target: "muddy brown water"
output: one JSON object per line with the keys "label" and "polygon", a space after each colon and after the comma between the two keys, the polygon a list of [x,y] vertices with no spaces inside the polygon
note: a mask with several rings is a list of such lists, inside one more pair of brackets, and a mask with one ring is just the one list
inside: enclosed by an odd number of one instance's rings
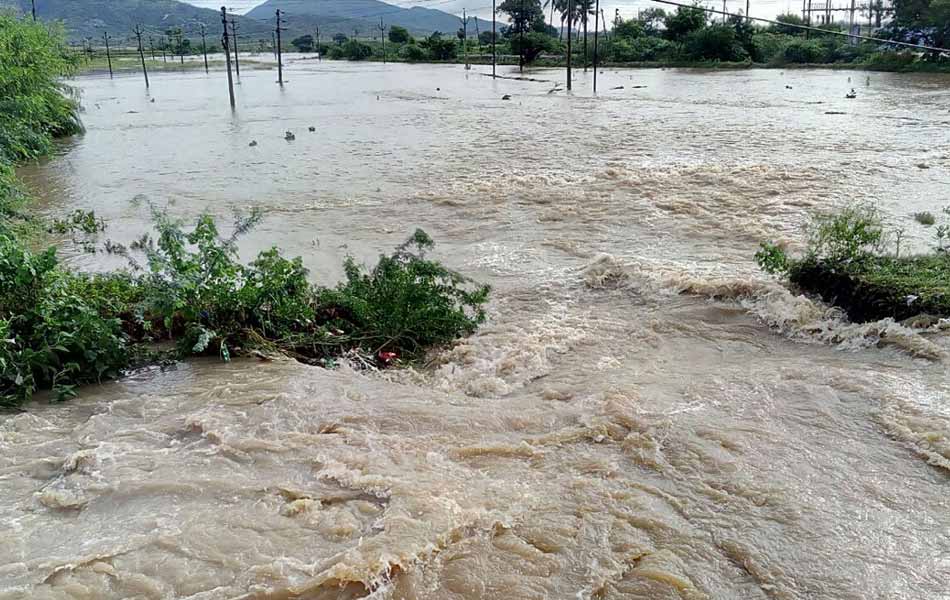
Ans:
{"label": "muddy brown water", "polygon": [[[434,236],[437,258],[495,287],[488,324],[422,369],[377,373],[309,368],[290,361],[197,361],[84,390],[77,400],[0,416],[0,598],[379,599],[950,599],[950,341],[939,326],[921,332],[888,321],[852,326],[825,305],[790,293],[758,272],[750,259],[760,238],[798,245],[806,215],[863,197],[881,204],[914,248],[927,245],[931,234],[909,215],[950,203],[950,77],[832,71],[606,71],[595,98],[582,71],[572,97],[546,83],[497,80],[459,67],[296,62],[282,91],[270,71],[244,71],[236,111],[229,114],[221,73],[155,74],[150,97],[135,77],[79,79],[88,132],[23,174],[50,215],[90,207],[110,222],[103,236],[126,243],[148,227],[148,201],[184,217],[261,207],[267,218],[242,246],[247,256],[274,243],[306,259],[315,280],[332,283],[346,254],[370,261],[421,226]],[[111,268],[116,259],[65,245],[66,258],[82,269]],[[561,81],[560,71],[534,71],[534,78]]]}

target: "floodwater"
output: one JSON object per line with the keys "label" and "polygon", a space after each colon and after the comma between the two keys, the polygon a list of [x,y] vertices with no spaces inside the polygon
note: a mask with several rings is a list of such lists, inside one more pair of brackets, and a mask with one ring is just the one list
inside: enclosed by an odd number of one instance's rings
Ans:
{"label": "floodwater", "polygon": [[[606,71],[595,98],[580,71],[573,95],[551,90],[561,71],[532,71],[541,82],[491,80],[484,68],[302,62],[289,65],[283,91],[271,71],[245,69],[232,116],[222,73],[154,74],[150,96],[138,77],[80,79],[88,131],[44,164],[22,170],[49,214],[90,207],[110,222],[104,236],[126,243],[148,227],[148,201],[183,216],[263,208],[266,219],[242,248],[247,256],[273,244],[304,257],[316,281],[333,282],[347,254],[369,261],[421,226],[437,240],[436,257],[495,288],[488,324],[420,369],[378,373],[311,368],[289,361],[196,361],[82,391],[80,399],[0,417],[0,598],[379,599],[950,599],[950,338],[938,327],[919,331],[888,321],[853,326],[823,304],[790,293],[757,271],[751,259],[759,240],[772,238],[800,248],[806,216],[862,198],[879,203],[905,232],[905,247],[925,247],[931,235],[910,214],[950,204],[950,77],[834,71]],[[114,258],[67,247],[68,259],[85,269],[112,267]]]}

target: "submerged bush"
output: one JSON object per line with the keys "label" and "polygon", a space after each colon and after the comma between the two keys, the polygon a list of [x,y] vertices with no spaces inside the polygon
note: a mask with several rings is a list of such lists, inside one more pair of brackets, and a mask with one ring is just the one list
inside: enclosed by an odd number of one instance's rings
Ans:
{"label": "submerged bush", "polygon": [[345,263],[346,281],[332,289],[311,285],[301,258],[286,258],[275,248],[262,252],[247,265],[237,261],[237,237],[250,229],[260,216],[238,219],[233,236],[222,237],[213,219],[203,215],[189,231],[160,211],[155,213],[157,238],[144,238],[135,245],[144,256],[143,266],[128,249],[113,251],[129,255],[132,272],[109,275],[72,274],[59,264],[53,249],[35,255],[10,236],[0,237],[0,405],[16,405],[29,400],[37,389],[52,388],[59,399],[70,397],[77,385],[112,378],[149,356],[150,342],[169,339],[177,341],[177,359],[196,354],[217,354],[227,361],[234,354],[257,350],[283,352],[311,364],[356,350],[373,359],[385,350],[387,364],[392,357],[414,358],[425,350],[473,332],[485,318],[484,307],[490,288],[474,283],[425,256],[433,241],[421,230],[369,271],[350,258]]}

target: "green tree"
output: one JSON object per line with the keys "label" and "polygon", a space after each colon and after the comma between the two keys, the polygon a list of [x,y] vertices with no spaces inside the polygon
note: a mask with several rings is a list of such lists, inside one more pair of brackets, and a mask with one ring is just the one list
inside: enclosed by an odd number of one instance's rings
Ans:
{"label": "green tree", "polygon": [[307,34],[296,38],[291,41],[291,45],[295,47],[300,52],[312,52],[314,49],[314,39],[312,35]]}
{"label": "green tree", "polygon": [[664,24],[667,14],[665,10],[661,8],[649,8],[640,12],[640,20],[645,34],[651,36],[660,36],[661,32],[660,26]]}
{"label": "green tree", "polygon": [[738,61],[748,57],[748,55],[736,39],[736,32],[734,28],[728,25],[717,24],[692,31],[687,34],[685,41],[686,52],[692,59],[704,60]]}
{"label": "green tree", "polygon": [[388,38],[390,42],[398,44],[408,43],[411,38],[409,31],[405,28],[394,24],[390,29],[388,34]]}
{"label": "green tree", "polygon": [[923,38],[930,46],[945,47],[950,40],[950,0],[894,0],[894,27],[897,31],[892,31],[892,36],[900,38]]}
{"label": "green tree", "polygon": [[342,33],[337,33],[332,38],[335,43],[339,46],[341,46],[348,41],[348,37]]}
{"label": "green tree", "polygon": [[484,31],[480,32],[478,37],[480,45],[491,45],[493,41],[494,34],[490,31]]}
{"label": "green tree", "polygon": [[[560,48],[557,39],[546,34],[535,31],[530,31],[524,35],[524,55],[526,63],[530,63],[535,61],[542,52],[555,52]],[[510,42],[512,53],[521,54],[521,41],[522,37],[519,35],[512,38]]]}
{"label": "green tree", "polygon": [[351,39],[345,43],[342,47],[344,57],[350,60],[364,60],[370,58],[373,53],[373,48],[367,44],[354,39]]}
{"label": "green tree", "polygon": [[544,31],[544,15],[540,0],[504,0],[497,7],[498,12],[507,14],[510,22],[515,33],[527,32],[529,30]]}
{"label": "green tree", "polygon": [[436,31],[427,38],[424,39],[420,44],[428,50],[431,58],[435,60],[447,60],[454,59],[457,54],[457,46],[454,39],[447,38],[443,38],[441,32]]}
{"label": "green tree", "polygon": [[702,29],[706,24],[706,13],[698,6],[691,7],[678,7],[676,12],[668,15],[665,19],[665,37],[674,41],[683,41],[689,33]]}
{"label": "green tree", "polygon": [[634,19],[621,20],[614,28],[613,33],[616,38],[625,39],[629,40],[638,38],[646,34],[645,33],[642,21]]}
{"label": "green tree", "polygon": [[790,27],[783,24],[794,25],[805,25],[805,21],[799,16],[795,14],[790,13],[778,15],[775,20],[781,24],[771,26],[770,29],[773,32],[788,35],[803,35],[804,30],[794,27]]}

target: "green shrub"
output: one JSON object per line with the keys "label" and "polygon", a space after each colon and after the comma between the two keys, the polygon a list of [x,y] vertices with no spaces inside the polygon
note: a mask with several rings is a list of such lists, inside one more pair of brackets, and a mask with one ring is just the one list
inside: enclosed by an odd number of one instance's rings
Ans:
{"label": "green shrub", "polygon": [[407,44],[400,51],[401,56],[406,60],[410,62],[418,62],[427,60],[429,56],[427,52],[421,47],[417,45]]}
{"label": "green shrub", "polygon": [[490,287],[482,285],[469,286],[469,280],[437,263],[426,259],[425,252],[434,246],[426,232],[418,231],[392,255],[381,256],[377,265],[369,272],[349,258],[345,263],[346,281],[335,289],[321,291],[318,301],[320,305],[348,315],[344,329],[355,328],[372,344],[365,349],[398,349],[404,352],[415,353],[427,347],[446,343],[464,334],[471,334],[486,317],[482,306],[487,300]]}
{"label": "green shrub", "polygon": [[671,57],[676,48],[675,44],[665,39],[654,37],[640,37],[631,39],[618,39],[611,42],[609,49],[612,60],[620,62],[647,62],[656,61]]}
{"label": "green shrub", "polygon": [[145,255],[144,269],[133,260],[133,273],[102,275],[72,274],[59,265],[53,249],[34,255],[9,235],[0,237],[0,405],[13,406],[29,400],[37,389],[52,388],[59,399],[70,397],[77,385],[116,377],[137,360],[155,358],[147,349],[153,340],[176,339],[179,358],[194,354],[216,354],[227,360],[234,354],[261,348],[315,363],[355,350],[374,358],[382,351],[410,359],[429,349],[473,332],[484,320],[489,287],[478,285],[425,256],[433,241],[421,230],[392,254],[381,256],[376,266],[368,270],[349,258],[345,264],[346,280],[335,288],[312,286],[300,258],[287,259],[275,248],[260,253],[255,260],[245,265],[238,261],[236,239],[258,220],[257,214],[237,221],[234,235],[222,238],[212,218],[203,215],[189,231],[163,213],[155,212],[157,236],[135,244]]}
{"label": "green shrub", "polygon": [[[524,48],[524,53],[525,61],[529,63],[533,62],[537,59],[539,55],[545,52],[552,53],[560,49],[560,45],[557,39],[544,33],[534,31],[530,31],[523,36]],[[517,54],[521,54],[522,40],[522,36],[514,36],[509,41],[512,53]]]}
{"label": "green shrub", "polygon": [[687,54],[690,58],[700,60],[741,61],[747,59],[749,55],[736,40],[736,33],[733,27],[722,25],[715,25],[696,30],[686,35],[685,46]]}
{"label": "green shrub", "polygon": [[892,70],[900,70],[909,67],[916,62],[917,57],[913,52],[907,51],[882,51],[872,53],[866,57],[864,64],[878,68]]}
{"label": "green shrub", "polygon": [[347,59],[356,61],[361,60],[365,60],[373,56],[373,48],[367,44],[354,39],[351,39],[342,45],[342,56]]}
{"label": "green shrub", "polygon": [[14,161],[42,156],[50,151],[52,138],[79,132],[82,128],[78,119],[77,104],[60,78],[72,72],[75,66],[64,44],[61,28],[44,24],[18,20],[7,14],[0,14],[0,161]]}
{"label": "green shrub", "polygon": [[796,64],[808,64],[821,62],[822,57],[824,53],[822,48],[818,42],[807,40],[797,39],[788,42],[783,48],[781,57],[784,62]]}
{"label": "green shrub", "polygon": [[918,212],[913,215],[915,220],[919,223],[925,226],[931,226],[935,224],[936,220],[935,216],[930,211],[925,211],[923,212]]}
{"label": "green shrub", "polygon": [[762,242],[760,249],[755,255],[755,259],[760,268],[766,272],[779,275],[787,273],[789,269],[789,259],[784,249],[776,244],[771,242]]}
{"label": "green shrub", "polygon": [[887,239],[883,216],[879,210],[870,204],[862,203],[854,203],[835,213],[815,216],[806,229],[808,243],[806,253],[810,258],[838,263],[857,261],[884,250]]}

